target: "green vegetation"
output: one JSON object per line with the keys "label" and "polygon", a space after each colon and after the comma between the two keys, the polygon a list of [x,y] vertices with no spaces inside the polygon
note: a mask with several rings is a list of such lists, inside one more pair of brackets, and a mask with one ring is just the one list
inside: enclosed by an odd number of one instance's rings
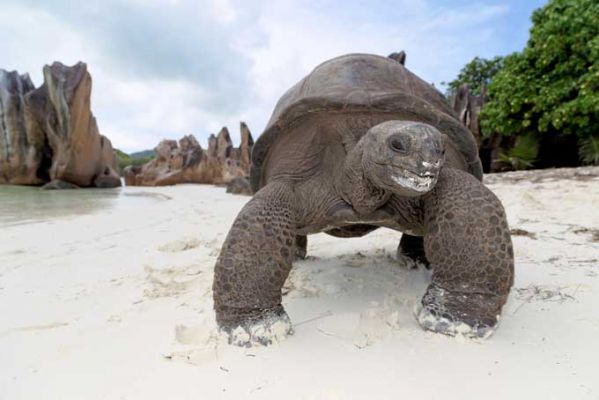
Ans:
{"label": "green vegetation", "polygon": [[581,145],[579,150],[579,154],[582,162],[585,164],[599,165],[599,136],[592,136],[588,138],[581,141]]}
{"label": "green vegetation", "polygon": [[486,100],[479,117],[482,134],[487,139],[501,134],[505,140],[500,141],[500,149],[496,156],[502,165],[517,169],[522,168],[588,164],[599,164],[599,2],[595,0],[550,0],[546,5],[533,13],[529,40],[522,51],[503,57],[488,59],[476,57],[462,68],[457,78],[448,84],[448,95],[452,96],[462,84],[467,83],[474,94],[479,94],[487,85]]}
{"label": "green vegetation", "polygon": [[133,153],[129,155],[125,153],[118,149],[115,150],[117,156],[119,173],[122,173],[125,167],[130,165],[139,166],[143,165],[152,160],[155,156],[155,152],[152,150],[148,150],[140,152]]}
{"label": "green vegetation", "polygon": [[493,77],[503,65],[503,57],[497,56],[491,59],[487,59],[476,57],[462,68],[459,73],[457,78],[447,84],[448,87],[447,92],[448,97],[452,96],[462,84],[468,84],[472,93],[477,95],[480,94],[484,87],[488,85]]}
{"label": "green vegetation", "polygon": [[132,164],[132,162],[131,157],[127,154],[118,149],[115,149],[115,151],[117,158],[118,169],[120,173],[122,173],[123,169],[128,166]]}
{"label": "green vegetation", "polygon": [[142,151],[136,152],[129,154],[132,159],[143,159],[143,158],[147,159],[151,159],[155,157],[155,151],[153,150],[146,150]]}
{"label": "green vegetation", "polygon": [[508,150],[502,151],[499,155],[498,161],[506,167],[517,170],[531,168],[533,165],[537,158],[539,145],[535,135],[530,134],[518,137],[514,146]]}
{"label": "green vegetation", "polygon": [[[599,3],[595,0],[552,0],[545,6],[535,11],[532,17],[533,25],[527,47],[520,53],[515,53],[506,57],[502,67],[493,78],[489,85],[489,101],[481,112],[481,125],[485,134],[496,133],[521,136],[530,134],[541,136],[546,133],[555,133],[578,136],[584,143],[596,143],[595,139],[588,140],[599,132]],[[582,157],[588,163],[588,158]]]}

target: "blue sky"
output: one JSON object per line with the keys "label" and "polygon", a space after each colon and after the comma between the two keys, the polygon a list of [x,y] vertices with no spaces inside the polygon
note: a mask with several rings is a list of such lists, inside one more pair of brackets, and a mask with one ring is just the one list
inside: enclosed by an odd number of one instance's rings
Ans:
{"label": "blue sky", "polygon": [[163,138],[177,138],[192,132],[204,145],[208,135],[227,125],[236,141],[239,121],[246,121],[256,137],[261,132],[279,96],[322,61],[344,53],[363,52],[385,55],[404,49],[407,53],[407,66],[424,79],[440,87],[440,82],[453,79],[461,67],[475,56],[490,57],[521,50],[526,43],[532,10],[542,6],[546,1],[407,0],[349,1],[315,0],[248,1],[234,0],[108,0],[79,2],[62,0],[0,0],[0,68],[30,73],[36,85],[41,84],[41,67],[56,60],[70,65],[80,60],[86,62],[94,80],[92,104],[101,132],[111,139],[114,146],[129,152],[153,147]]}

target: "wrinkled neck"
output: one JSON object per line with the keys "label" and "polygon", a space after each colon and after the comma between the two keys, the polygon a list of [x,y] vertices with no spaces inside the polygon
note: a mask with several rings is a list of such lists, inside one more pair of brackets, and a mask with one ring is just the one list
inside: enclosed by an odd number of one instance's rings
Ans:
{"label": "wrinkled neck", "polygon": [[338,179],[338,189],[341,196],[348,203],[360,214],[368,214],[385,204],[391,195],[390,192],[374,185],[365,175],[363,159],[364,155],[364,146],[361,139],[351,151],[347,155],[345,159],[343,168]]}

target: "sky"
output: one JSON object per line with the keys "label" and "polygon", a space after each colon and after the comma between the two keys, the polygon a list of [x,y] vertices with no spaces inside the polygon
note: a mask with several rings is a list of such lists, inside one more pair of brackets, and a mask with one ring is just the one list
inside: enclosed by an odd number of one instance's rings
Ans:
{"label": "sky", "polygon": [[442,89],[441,82],[453,80],[462,66],[476,56],[488,58],[521,50],[527,42],[531,12],[546,3],[540,0],[372,0],[368,1],[308,0],[94,0],[78,1],[56,0],[0,0],[0,68],[29,73],[36,86],[42,85],[42,66],[57,61],[69,65],[85,61],[93,78],[92,107],[102,133],[111,139],[114,147],[130,152],[154,148],[162,138],[177,139],[191,132],[205,147],[208,135],[227,125],[234,141],[238,143],[240,121],[246,121],[256,138],[261,133],[279,96],[323,61],[346,53],[370,53],[384,55],[403,50],[407,53],[406,66],[422,78]]}

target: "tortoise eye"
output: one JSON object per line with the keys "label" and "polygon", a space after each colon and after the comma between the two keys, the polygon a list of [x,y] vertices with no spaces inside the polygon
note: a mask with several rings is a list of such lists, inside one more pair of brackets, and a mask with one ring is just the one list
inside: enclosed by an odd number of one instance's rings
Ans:
{"label": "tortoise eye", "polygon": [[389,145],[393,151],[400,152],[406,152],[407,148],[405,144],[400,138],[396,137],[392,137],[389,141]]}

